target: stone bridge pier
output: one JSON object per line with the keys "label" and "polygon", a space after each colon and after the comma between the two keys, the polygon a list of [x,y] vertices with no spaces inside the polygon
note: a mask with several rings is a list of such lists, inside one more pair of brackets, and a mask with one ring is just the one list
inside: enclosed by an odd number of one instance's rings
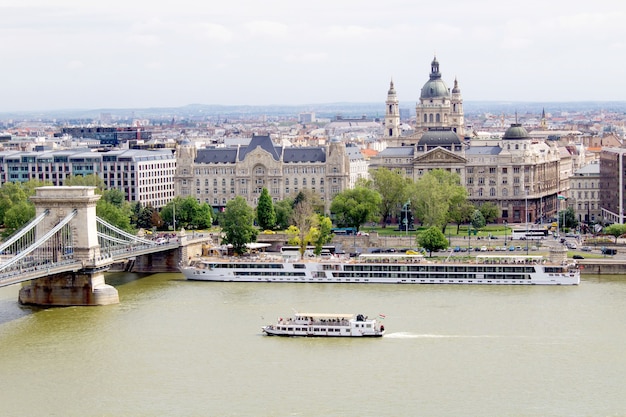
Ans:
{"label": "stone bridge pier", "polygon": [[24,283],[19,293],[19,302],[23,304],[45,306],[88,306],[114,304],[119,303],[118,291],[113,287],[105,283],[104,274],[109,265],[98,265],[95,260],[100,258],[100,248],[97,235],[96,205],[101,196],[95,193],[95,187],[77,186],[57,186],[53,187],[40,187],[36,189],[36,195],[30,198],[35,204],[37,216],[49,209],[49,213],[37,229],[37,236],[41,236],[51,229],[73,211],[77,211],[75,217],[70,221],[73,246],[74,259],[82,262],[82,268],[76,271],[54,274]]}

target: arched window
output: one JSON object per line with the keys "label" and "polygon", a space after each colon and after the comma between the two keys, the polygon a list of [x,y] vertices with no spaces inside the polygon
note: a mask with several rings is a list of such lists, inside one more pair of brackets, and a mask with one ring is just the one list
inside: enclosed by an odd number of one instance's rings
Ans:
{"label": "arched window", "polygon": [[484,189],[480,188],[478,190],[478,196],[481,197],[483,196],[483,190]]}
{"label": "arched window", "polygon": [[388,136],[390,136],[390,138],[393,134],[393,129],[390,128],[389,131]]}
{"label": "arched window", "polygon": [[496,189],[492,187],[491,189],[490,187],[490,196],[492,197],[496,196]]}
{"label": "arched window", "polygon": [[424,123],[427,123],[427,116],[428,115],[424,114]]}
{"label": "arched window", "polygon": [[429,122],[432,123],[433,121],[433,114],[430,114],[429,117]]}
{"label": "arched window", "polygon": [[502,195],[503,197],[507,197],[508,195],[508,190],[507,188],[503,188],[502,191]]}
{"label": "arched window", "polygon": [[438,112],[436,115],[436,121],[437,123],[441,122],[440,114]]}

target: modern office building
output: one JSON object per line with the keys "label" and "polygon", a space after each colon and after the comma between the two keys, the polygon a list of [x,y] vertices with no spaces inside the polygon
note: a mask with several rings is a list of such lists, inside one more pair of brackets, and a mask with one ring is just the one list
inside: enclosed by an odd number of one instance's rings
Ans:
{"label": "modern office building", "polygon": [[107,188],[122,190],[128,202],[137,202],[159,208],[165,205],[174,198],[174,175],[176,171],[176,160],[172,150],[114,150],[101,152],[85,149],[39,152],[30,152],[10,151],[0,152],[0,183],[13,182],[23,182],[33,179],[50,182],[54,185],[64,185],[64,180],[69,176],[87,175],[94,174],[103,179]]}
{"label": "modern office building", "polygon": [[626,199],[626,195],[625,191],[626,187],[626,148],[603,148],[600,154],[600,197],[601,219],[602,223],[616,223],[623,224],[625,221]]}

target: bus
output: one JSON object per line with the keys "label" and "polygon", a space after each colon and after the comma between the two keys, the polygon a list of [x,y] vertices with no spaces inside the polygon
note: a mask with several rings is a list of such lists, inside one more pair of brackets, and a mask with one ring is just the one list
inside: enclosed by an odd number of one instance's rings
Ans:
{"label": "bus", "polygon": [[352,235],[356,234],[356,228],[354,227],[349,227],[345,228],[332,228],[330,232],[336,235]]}
{"label": "bus", "polygon": [[527,229],[514,229],[512,232],[512,240],[539,240],[544,239],[548,237],[549,231],[547,228],[531,228]]}

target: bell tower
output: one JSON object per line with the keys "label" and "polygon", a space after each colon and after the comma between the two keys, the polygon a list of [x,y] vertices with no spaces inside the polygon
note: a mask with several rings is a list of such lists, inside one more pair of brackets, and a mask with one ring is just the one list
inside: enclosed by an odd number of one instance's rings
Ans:
{"label": "bell tower", "polygon": [[393,80],[391,80],[386,102],[385,123],[385,128],[384,139],[394,139],[400,137],[400,119],[399,104],[394,86]]}

